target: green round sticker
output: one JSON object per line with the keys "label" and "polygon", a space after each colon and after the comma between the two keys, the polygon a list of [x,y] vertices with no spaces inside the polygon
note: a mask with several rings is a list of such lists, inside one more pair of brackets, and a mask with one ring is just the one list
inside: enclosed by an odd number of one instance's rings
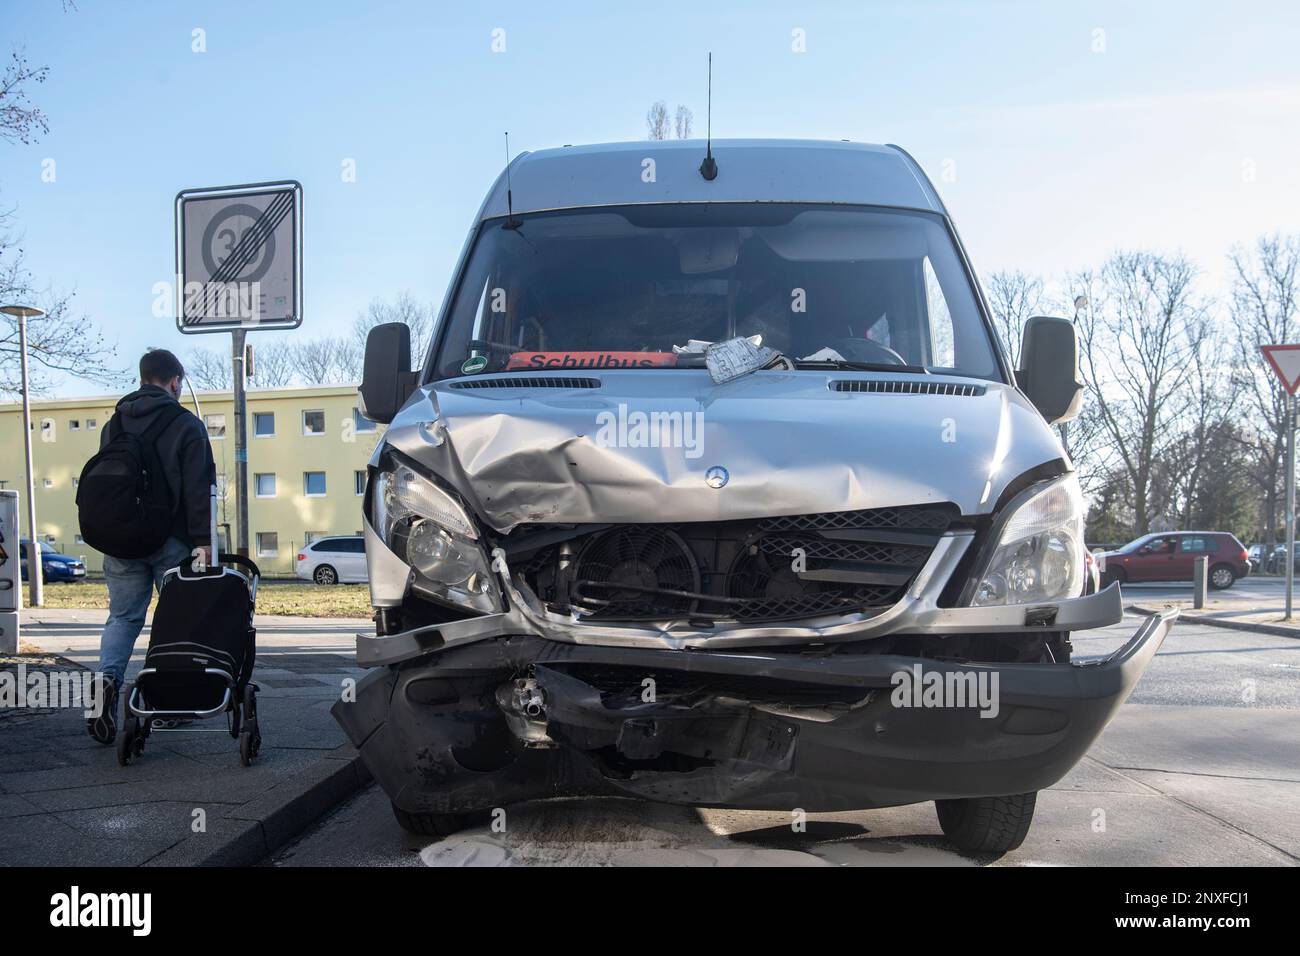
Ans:
{"label": "green round sticker", "polygon": [[488,357],[480,355],[478,356],[473,356],[465,360],[461,367],[462,374],[474,374],[483,371],[486,367],[488,363]]}

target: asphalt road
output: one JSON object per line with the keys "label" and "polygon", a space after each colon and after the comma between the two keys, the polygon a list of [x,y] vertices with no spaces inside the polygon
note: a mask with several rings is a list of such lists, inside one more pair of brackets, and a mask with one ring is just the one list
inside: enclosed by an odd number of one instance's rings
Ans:
{"label": "asphalt road", "polygon": [[[439,841],[406,835],[393,820],[386,797],[375,786],[360,793],[268,861],[274,865],[356,866],[639,865],[815,865],[899,866],[918,865],[1297,865],[1300,853],[1300,640],[1184,623],[1177,626],[1121,712],[1085,758],[1063,781],[1040,795],[1034,825],[1022,848],[998,859],[960,855],[943,841],[931,804],[847,813],[809,815],[806,832],[792,832],[789,814],[671,807],[618,799],[548,801],[506,807],[504,833],[480,827]],[[1078,659],[1103,656],[1119,646],[1139,624],[1132,616],[1116,627],[1074,636]],[[1261,579],[1239,583],[1240,593],[1279,586]]]}

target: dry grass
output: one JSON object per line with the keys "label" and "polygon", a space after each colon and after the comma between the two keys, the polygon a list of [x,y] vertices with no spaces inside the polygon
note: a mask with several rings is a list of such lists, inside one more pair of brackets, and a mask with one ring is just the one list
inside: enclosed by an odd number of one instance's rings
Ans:
{"label": "dry grass", "polygon": [[[348,585],[320,586],[303,582],[281,583],[263,580],[259,586],[257,601],[257,614],[264,615],[318,617],[343,617],[369,619],[372,614],[367,585]],[[71,583],[47,583],[44,588],[44,607],[58,609],[108,609],[107,585],[101,580]]]}

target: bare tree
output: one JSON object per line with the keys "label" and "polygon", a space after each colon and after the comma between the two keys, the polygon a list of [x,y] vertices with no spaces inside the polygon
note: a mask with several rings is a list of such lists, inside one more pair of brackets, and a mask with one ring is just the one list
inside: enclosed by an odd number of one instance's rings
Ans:
{"label": "bare tree", "polygon": [[365,344],[370,329],[377,325],[392,322],[402,322],[410,328],[411,338],[412,361],[417,364],[422,362],[430,343],[436,318],[435,306],[417,300],[408,292],[402,292],[391,303],[375,297],[365,311],[354,319],[351,339],[341,345],[338,361],[350,381],[359,381],[361,377]]}
{"label": "bare tree", "polygon": [[0,140],[11,143],[30,144],[49,131],[48,123],[42,111],[31,103],[27,92],[32,86],[44,84],[49,72],[48,67],[32,67],[21,50],[14,50],[0,82]]}
{"label": "bare tree", "polygon": [[306,385],[317,385],[338,384],[350,378],[345,369],[340,363],[343,359],[344,343],[342,339],[335,337],[323,337],[303,341],[293,347],[293,360],[297,368],[297,375]]}
{"label": "bare tree", "polygon": [[1235,246],[1228,255],[1233,271],[1230,310],[1235,337],[1235,378],[1246,407],[1250,408],[1249,425],[1241,434],[1247,456],[1246,469],[1263,500],[1260,517],[1266,543],[1273,546],[1284,523],[1282,500],[1286,431],[1286,395],[1279,382],[1262,361],[1260,346],[1295,341],[1300,320],[1296,305],[1300,296],[1300,235],[1273,235],[1259,237],[1252,250]]}
{"label": "bare tree", "polygon": [[995,272],[988,277],[987,292],[997,331],[1007,348],[1014,368],[1020,368],[1020,350],[1024,327],[1029,317],[1042,314],[1044,287],[1041,279],[1018,270]]}
{"label": "bare tree", "polygon": [[232,360],[229,353],[204,347],[195,347],[189,351],[184,360],[186,376],[195,388],[201,390],[229,390],[232,386]]}
{"label": "bare tree", "polygon": [[[1233,434],[1237,401],[1231,365],[1223,363],[1220,358],[1231,353],[1229,343],[1206,314],[1189,320],[1200,326],[1189,329],[1189,337],[1199,343],[1190,356],[1190,371],[1177,439],[1163,461],[1172,495],[1168,514],[1178,517],[1174,525],[1184,528],[1192,527],[1194,514],[1207,512],[1203,499],[1206,488],[1215,484],[1213,461],[1222,456],[1223,447]],[[1214,513],[1222,513],[1222,509],[1212,509]]]}
{"label": "bare tree", "polygon": [[675,119],[675,133],[677,139],[689,139],[692,133],[693,113],[688,107],[679,104],[676,108]]}
{"label": "bare tree", "polygon": [[646,120],[649,140],[666,140],[669,135],[669,116],[665,103],[657,100],[646,114]]}
{"label": "bare tree", "polygon": [[[117,348],[107,341],[93,321],[74,307],[75,293],[64,294],[36,288],[35,281],[23,264],[23,250],[8,227],[13,211],[0,211],[0,301],[37,304],[46,315],[28,321],[29,382],[33,393],[45,392],[65,373],[113,387],[126,381],[126,371],[112,364]],[[21,390],[18,322],[12,317],[0,314],[0,386],[0,394],[19,395]]]}
{"label": "bare tree", "polygon": [[253,383],[260,388],[272,388],[290,385],[295,381],[296,370],[293,346],[283,342],[275,341],[256,347],[255,354]]}
{"label": "bare tree", "polygon": [[1181,255],[1163,256],[1146,252],[1118,252],[1096,274],[1084,273],[1072,277],[1070,284],[1088,296],[1090,304],[1081,317],[1082,370],[1105,432],[1132,487],[1133,530],[1137,535],[1149,531],[1154,516],[1167,512],[1171,490],[1154,482],[1156,463],[1169,455],[1179,436],[1178,424],[1191,399],[1189,388],[1196,366],[1196,358],[1206,341],[1205,306],[1192,289],[1196,269]]}

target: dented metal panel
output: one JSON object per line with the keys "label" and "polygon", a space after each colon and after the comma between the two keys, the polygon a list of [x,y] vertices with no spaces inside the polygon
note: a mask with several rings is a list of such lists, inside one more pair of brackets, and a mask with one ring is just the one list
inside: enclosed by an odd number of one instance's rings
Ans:
{"label": "dented metal panel", "polygon": [[[662,369],[649,374],[632,371],[584,372],[602,383],[601,389],[457,389],[440,384],[422,389],[392,423],[384,440],[452,484],[491,528],[504,533],[524,523],[665,522],[710,521],[950,502],[967,515],[988,514],[1005,484],[1030,468],[1066,457],[1058,439],[1016,389],[981,380],[982,395],[860,393],[833,390],[832,382],[847,380],[900,381],[905,375],[765,371],[719,386],[699,371]],[[627,425],[667,414],[683,439],[671,447],[639,447],[628,439]],[[708,471],[723,467],[728,477],[724,487],[710,487]],[[601,430],[627,426],[616,441]]]}

